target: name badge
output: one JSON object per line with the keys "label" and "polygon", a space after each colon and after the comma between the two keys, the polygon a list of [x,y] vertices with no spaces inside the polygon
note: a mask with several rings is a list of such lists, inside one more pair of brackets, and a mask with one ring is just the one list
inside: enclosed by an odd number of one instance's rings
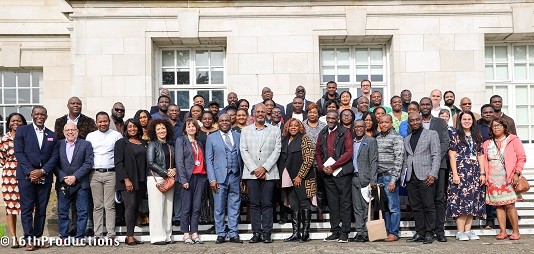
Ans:
{"label": "name badge", "polygon": [[46,138],[48,139],[46,140],[51,142],[55,140],[52,138]]}
{"label": "name badge", "polygon": [[200,166],[200,161],[199,160],[195,160],[195,166]]}

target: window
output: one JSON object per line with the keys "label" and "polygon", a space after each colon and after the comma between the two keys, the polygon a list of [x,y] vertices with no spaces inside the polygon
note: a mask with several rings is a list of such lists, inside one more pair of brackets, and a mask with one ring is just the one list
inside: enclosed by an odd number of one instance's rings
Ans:
{"label": "window", "polygon": [[377,46],[328,46],[326,45],[321,48],[321,86],[324,94],[326,87],[326,82],[334,80],[338,85],[338,92],[344,91],[355,86],[357,87],[357,94],[352,96],[354,99],[361,95],[359,84],[364,79],[368,79],[372,81],[372,91],[377,90],[383,93],[383,98],[389,98],[389,94],[384,94],[388,91],[387,74],[387,57],[385,45]]}
{"label": "window", "polygon": [[22,114],[26,119],[29,124],[31,121],[31,110],[33,106],[40,105],[40,85],[42,81],[42,71],[22,71],[0,70],[0,83],[1,87],[0,96],[0,130],[2,135],[6,132],[7,126],[6,119],[12,113],[17,112]]}
{"label": "window", "polygon": [[201,49],[162,49],[161,54],[161,80],[162,88],[169,88],[171,96],[171,101],[179,106],[181,110],[188,110],[193,104],[193,97],[198,94],[204,96],[206,105],[211,101],[218,101],[221,106],[224,102],[225,76],[225,51],[221,48],[203,48]]}
{"label": "window", "polygon": [[514,119],[519,137],[526,143],[534,143],[534,44],[514,43],[505,43],[507,44],[486,45],[485,50],[486,96],[488,103],[491,96],[497,94],[503,97],[503,111],[508,115]]}

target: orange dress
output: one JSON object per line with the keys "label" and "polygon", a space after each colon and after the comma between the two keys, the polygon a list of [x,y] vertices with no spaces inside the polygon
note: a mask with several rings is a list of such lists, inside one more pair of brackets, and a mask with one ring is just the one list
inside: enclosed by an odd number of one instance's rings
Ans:
{"label": "orange dress", "polygon": [[14,137],[12,137],[10,131],[1,138],[0,143],[0,164],[2,167],[2,194],[3,198],[6,208],[6,214],[21,214],[20,205],[20,198],[18,186],[18,182],[16,178],[16,173],[17,161],[15,157],[14,144]]}

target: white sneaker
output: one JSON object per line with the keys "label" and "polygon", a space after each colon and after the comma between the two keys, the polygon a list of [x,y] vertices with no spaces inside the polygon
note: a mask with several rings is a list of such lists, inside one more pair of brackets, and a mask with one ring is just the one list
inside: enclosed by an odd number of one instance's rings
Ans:
{"label": "white sneaker", "polygon": [[480,238],[480,237],[476,235],[474,231],[469,231],[464,233],[468,236],[469,240],[479,240]]}
{"label": "white sneaker", "polygon": [[469,236],[464,232],[457,232],[456,237],[457,240],[462,241],[466,241],[470,240]]}

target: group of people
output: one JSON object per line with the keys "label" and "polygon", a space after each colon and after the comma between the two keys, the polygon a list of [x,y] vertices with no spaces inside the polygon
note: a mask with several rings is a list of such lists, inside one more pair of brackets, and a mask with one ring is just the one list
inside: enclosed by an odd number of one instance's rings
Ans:
{"label": "group of people", "polygon": [[[441,91],[435,89],[430,96],[413,102],[409,89],[391,98],[389,107],[383,105],[381,92],[372,90],[370,80],[363,80],[360,85],[361,96],[353,100],[350,90],[338,94],[336,82],[327,82],[326,93],[315,103],[307,100],[305,87],[297,86],[293,101],[285,107],[274,102],[271,88],[262,89],[262,102],[253,106],[249,113],[249,102],[233,92],[228,94],[226,106],[221,109],[219,102],[209,102],[206,110],[203,96],[197,95],[189,112],[181,112],[179,107],[172,103],[167,90],[163,89],[157,104],[149,110],[138,110],[133,118],[124,120],[125,108],[121,102],[114,103],[110,115],[103,111],[97,113],[95,119],[82,114],[82,101],[74,96],[67,103],[68,113],[56,120],[54,131],[46,128],[47,110],[41,106],[34,107],[31,114],[32,124],[27,124],[24,115],[13,113],[7,118],[8,130],[0,144],[4,196],[9,233],[16,237],[16,215],[20,213],[25,239],[42,237],[54,174],[57,195],[60,238],[82,240],[90,234],[97,238],[115,239],[116,217],[124,218],[126,226],[126,244],[133,245],[143,243],[134,237],[134,229],[141,215],[140,208],[144,198],[148,196],[150,241],[154,246],[172,243],[172,225],[180,226],[185,244],[202,244],[198,227],[202,216],[212,214],[218,243],[230,242],[241,243],[238,227],[242,203],[246,203],[253,235],[248,243],[271,243],[276,204],[280,211],[291,215],[292,235],[283,241],[309,242],[312,209],[317,209],[317,220],[323,220],[324,208],[329,207],[331,233],[324,241],[367,242],[368,197],[362,189],[383,189],[388,205],[382,208],[388,235],[386,241],[399,241],[400,213],[400,190],[406,190],[415,222],[416,234],[407,241],[431,244],[435,235],[439,242],[445,242],[444,225],[447,217],[456,219],[458,240],[473,240],[479,237],[470,229],[474,218],[486,219],[488,228],[494,227],[494,206],[500,229],[497,239],[519,240],[518,218],[514,203],[522,198],[515,191],[526,157],[521,141],[516,135],[514,121],[502,112],[502,98],[496,94],[481,109],[481,114],[473,113],[470,98],[461,98],[460,108],[454,106],[455,96],[451,90],[444,93],[444,105],[441,105]],[[25,249],[47,248],[46,242],[35,245],[29,242]],[[349,240],[353,215],[357,234]],[[506,235],[506,217],[511,224],[513,235]],[[121,199],[123,206],[120,210],[115,199]]]}

